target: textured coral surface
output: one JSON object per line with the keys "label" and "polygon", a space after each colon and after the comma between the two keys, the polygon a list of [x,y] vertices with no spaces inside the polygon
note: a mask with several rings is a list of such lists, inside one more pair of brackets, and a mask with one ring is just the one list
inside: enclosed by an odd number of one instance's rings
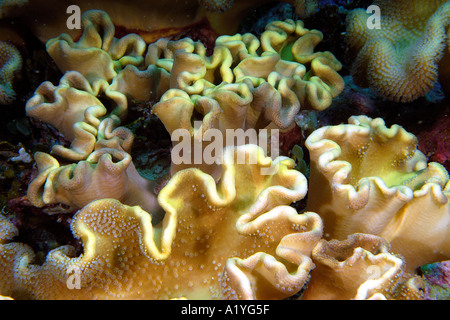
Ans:
{"label": "textured coral surface", "polygon": [[342,300],[449,299],[448,264],[450,257],[450,193],[448,150],[448,1],[374,1],[382,9],[381,29],[368,28],[370,0],[244,1],[76,1],[80,8],[80,28],[68,29],[68,0],[0,2],[0,42],[7,43],[0,52],[0,87],[8,91],[0,123],[0,299],[321,299]]}
{"label": "textured coral surface", "polygon": [[448,31],[450,11],[450,4],[445,0],[421,1],[423,0],[391,1],[378,0],[373,3],[382,11],[379,28],[371,28],[371,14],[362,9],[356,9],[347,16],[348,22],[347,36],[350,47],[358,53],[353,66],[353,75],[359,84],[372,87],[382,96],[395,101],[406,102],[414,100],[430,91],[436,83],[439,75],[446,77],[448,72],[448,68],[439,66],[444,54],[448,54],[449,49],[448,42],[449,36]]}

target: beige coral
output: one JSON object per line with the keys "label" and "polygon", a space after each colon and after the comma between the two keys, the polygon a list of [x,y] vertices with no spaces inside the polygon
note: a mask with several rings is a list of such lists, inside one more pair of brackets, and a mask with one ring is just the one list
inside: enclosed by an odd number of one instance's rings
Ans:
{"label": "beige coral", "polygon": [[64,33],[57,37],[49,40],[46,44],[47,50],[49,54],[63,72],[72,70],[77,71],[84,75],[95,88],[98,81],[105,80],[109,82],[115,75],[127,65],[138,65],[142,63],[146,45],[142,38],[135,34],[129,34],[119,39],[114,37],[115,27],[108,14],[100,10],[89,10],[82,14],[81,19],[83,32],[79,40],[75,42],[70,35]]}
{"label": "beige coral", "polygon": [[[277,134],[279,130],[265,129],[268,124],[266,112],[271,108],[276,109],[276,104],[270,106],[270,101],[255,100],[247,85],[240,83],[229,84],[225,83],[206,91],[205,95],[196,95],[190,96],[184,91],[177,89],[170,89],[162,96],[160,102],[154,105],[152,112],[160,118],[172,138],[173,145],[172,154],[172,174],[186,167],[198,167],[214,176],[218,168],[213,159],[220,157],[220,153],[223,146],[230,145],[257,144],[262,147],[274,158],[279,154],[275,150],[270,153],[270,147],[278,147],[269,145],[270,136]],[[263,110],[262,104],[267,104],[267,109]],[[280,115],[276,110],[272,114]],[[200,152],[195,148],[200,145]],[[201,160],[197,155],[201,154]]]}
{"label": "beige coral", "polygon": [[438,74],[448,77],[445,68],[440,69],[439,64],[445,52],[449,51],[448,40],[448,31],[450,12],[450,3],[446,0],[440,0],[424,1],[420,0],[394,1],[379,0],[374,2],[382,12],[380,18],[381,28],[370,28],[368,19],[372,16],[363,9],[356,9],[347,16],[347,37],[349,45],[357,54],[352,70],[355,82],[361,86],[374,88],[381,96],[395,101],[404,102],[412,101],[424,95],[431,90],[438,79]]}
{"label": "beige coral", "polygon": [[12,103],[16,98],[16,93],[13,88],[14,79],[20,71],[22,67],[22,58],[20,53],[16,47],[9,43],[0,40],[0,104],[6,105]]}
{"label": "beige coral", "polygon": [[[153,107],[152,112],[159,117],[170,134],[182,129],[187,132],[193,146],[195,141],[205,149],[214,144],[204,140],[205,131],[217,129],[224,138],[227,130],[238,129],[242,137],[254,130],[259,140],[261,129],[287,129],[294,125],[294,118],[301,108],[323,110],[331,104],[332,99],[342,91],[344,85],[343,80],[337,72],[342,66],[330,52],[313,52],[316,46],[324,37],[319,31],[306,29],[301,21],[286,20],[270,22],[259,39],[250,33],[219,37],[216,41],[213,54],[207,57],[205,48],[201,43],[186,39],[176,41],[160,40],[149,46],[145,62],[161,68],[169,74],[169,84],[170,88]],[[213,175],[214,167],[204,163],[199,163],[202,169]],[[173,163],[172,172],[188,167]],[[194,121],[203,121],[198,128],[194,127]],[[186,156],[192,165],[194,162],[191,154]],[[258,141],[267,145],[269,141]],[[308,72],[306,66],[312,66]],[[223,146],[229,142],[223,141]],[[173,148],[177,148],[176,141]]]}
{"label": "beige coral", "polygon": [[[73,233],[83,241],[84,254],[73,258],[74,251],[69,247],[60,247],[50,252],[42,266],[31,265],[33,253],[25,245],[20,252],[20,243],[8,243],[12,236],[1,232],[1,280],[8,276],[15,265],[14,276],[8,281],[0,281],[0,294],[42,299],[111,298],[210,298],[271,299],[288,297],[301,289],[308,278],[309,272],[314,266],[310,258],[311,250],[322,236],[322,224],[318,215],[308,212],[299,215],[289,204],[305,197],[307,186],[305,177],[293,169],[294,161],[283,156],[274,161],[264,156],[263,151],[253,144],[241,147],[225,149],[223,161],[223,173],[217,185],[212,177],[195,168],[178,172],[159,193],[158,201],[166,213],[163,221],[153,227],[150,215],[139,207],[127,207],[116,200],[105,199],[92,202],[77,213],[72,223]],[[234,159],[240,153],[247,158],[256,153],[257,163],[235,164]],[[274,168],[272,175],[261,175],[261,168]],[[81,286],[81,290],[70,290],[68,286]],[[0,231],[9,230],[1,227]]]}
{"label": "beige coral", "polygon": [[366,233],[381,236],[390,242],[394,251],[405,257],[409,271],[423,264],[450,258],[450,211],[449,207],[450,187],[448,172],[438,163],[427,163],[424,155],[416,149],[417,138],[396,124],[387,129],[382,119],[371,119],[365,116],[356,116],[349,119],[349,124],[323,127],[312,133],[305,142],[310,153],[311,167],[309,196],[307,208],[320,214],[324,221],[324,232],[327,238],[342,240],[352,233]]}
{"label": "beige coral", "polygon": [[335,240],[327,241],[322,239],[312,252],[313,260],[317,266],[311,273],[311,280],[302,297],[305,300],[317,299],[324,300],[375,300],[398,299],[420,299],[423,294],[419,287],[412,285],[412,278],[405,271],[405,263],[401,256],[394,255],[390,251],[390,246],[383,238],[366,234],[354,234],[342,241]]}
{"label": "beige coral", "polygon": [[[94,150],[97,140],[109,139],[108,135],[120,124],[121,120],[126,114],[128,106],[127,97],[120,90],[125,90],[129,87],[122,84],[122,77],[112,84],[103,81],[101,85],[94,89],[83,75],[75,71],[69,71],[60,79],[60,83],[56,87],[48,81],[42,83],[36,90],[34,94],[27,102],[25,107],[27,115],[53,126],[71,143],[69,147],[58,145],[52,146],[52,153],[70,160],[84,160]],[[97,96],[101,97],[114,107],[107,109]]]}
{"label": "beige coral", "polygon": [[[82,100],[83,94],[74,93],[80,100],[76,105],[86,109],[83,113],[85,120],[71,123],[65,127],[73,130],[74,140],[69,148],[58,145],[53,146],[52,153],[63,158],[62,165],[54,156],[41,152],[36,152],[34,156],[37,166],[38,172],[28,186],[27,197],[32,204],[39,207],[50,204],[60,203],[69,206],[71,210],[81,208],[93,200],[105,198],[112,198],[117,199],[128,205],[139,205],[154,216],[154,221],[159,221],[162,217],[162,213],[156,203],[156,198],[153,192],[154,186],[152,182],[140,176],[133,163],[130,154],[134,136],[130,130],[124,127],[116,127],[119,121],[112,116],[101,118],[106,112],[106,108],[101,105],[96,105],[86,108],[88,102]],[[64,119],[78,119],[74,114],[79,113],[75,108],[73,114],[68,106],[73,106],[64,95],[60,103],[54,102],[45,107],[45,103],[37,105],[38,111],[54,108],[54,112],[38,114],[48,120],[56,119],[56,126],[64,128]],[[87,101],[96,98],[87,94]]]}
{"label": "beige coral", "polygon": [[[124,116],[129,99],[142,101],[157,100],[170,88],[183,90],[196,100],[201,96],[217,100],[222,111],[219,125],[223,128],[242,128],[237,123],[245,123],[245,127],[259,129],[272,125],[285,130],[294,124],[294,117],[302,107],[322,110],[331,104],[331,100],[343,90],[343,80],[337,72],[342,66],[330,52],[314,52],[315,47],[324,37],[319,31],[306,29],[301,21],[278,21],[268,24],[260,40],[252,34],[218,37],[212,56],[207,56],[205,46],[188,38],[176,41],[161,39],[149,45],[144,59],[141,55],[139,36],[114,39],[114,26],[105,12],[90,10],[83,15],[83,34],[76,43],[66,34],[48,41],[47,48],[62,70],[76,70],[86,79],[80,88],[85,96],[93,95],[92,100],[84,103],[85,108],[93,104],[99,104],[95,97],[103,94],[114,102],[116,107],[110,114]],[[65,78],[73,78],[73,72],[67,72],[57,89],[45,82],[26,106],[29,115],[44,118],[47,108],[45,91],[51,91],[55,97],[49,102],[52,107],[59,105],[60,97],[68,94],[61,88],[67,85]],[[70,132],[77,132],[83,141],[91,137],[89,124],[84,120],[78,124],[80,117],[68,117],[65,121],[77,126],[66,125],[70,141]],[[79,160],[86,157],[88,149],[82,150],[77,140],[72,142],[73,150],[79,153]],[[56,147],[53,152],[61,151],[66,158],[69,150]],[[91,71],[93,63],[100,66],[98,74]],[[163,109],[168,113],[166,106],[160,107],[158,103],[153,110]],[[124,52],[124,46],[134,48]],[[154,112],[159,116],[166,118],[161,112]],[[307,71],[305,65],[311,65],[311,70]],[[162,99],[162,104],[167,105],[167,99]],[[76,112],[81,116],[83,108]],[[235,116],[239,119],[234,126]],[[237,109],[236,103],[243,105]],[[52,124],[59,121],[46,121]],[[77,156],[72,152],[71,159]]]}
{"label": "beige coral", "polygon": [[[207,57],[204,46],[189,39],[184,39],[176,42],[161,40],[154,44],[150,45],[146,58],[146,63],[151,63],[164,68],[171,73],[170,87],[182,89],[191,95],[204,93],[206,89],[210,89],[223,82],[232,83],[246,83],[256,97],[263,99],[270,99],[273,104],[280,105],[282,109],[287,109],[286,114],[297,113],[291,110],[308,109],[323,110],[331,104],[331,100],[343,90],[344,82],[337,72],[343,67],[331,52],[313,52],[316,46],[323,38],[321,31],[305,29],[302,21],[289,20],[283,21],[275,21],[268,24],[260,39],[249,33],[230,36],[221,36],[217,38],[212,56]],[[278,122],[278,126],[286,127],[293,122],[289,117],[284,123]],[[307,70],[305,65],[311,65],[311,70]],[[265,83],[271,85],[260,88]]]}
{"label": "beige coral", "polygon": [[36,206],[41,207],[47,204],[61,203],[70,206],[71,210],[81,208],[95,199],[110,198],[117,199],[128,205],[139,205],[153,215],[153,221],[160,221],[163,213],[158,208],[153,190],[153,184],[139,175],[132,162],[131,156],[126,152],[110,148],[102,148],[91,153],[87,159],[74,164],[70,164],[61,166],[56,159],[45,153],[38,152],[34,155],[39,173],[28,186],[27,199]]}

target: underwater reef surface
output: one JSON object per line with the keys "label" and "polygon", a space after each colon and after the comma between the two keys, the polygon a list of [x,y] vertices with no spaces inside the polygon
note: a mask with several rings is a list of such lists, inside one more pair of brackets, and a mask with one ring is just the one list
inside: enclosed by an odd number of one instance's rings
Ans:
{"label": "underwater reef surface", "polygon": [[[414,1],[411,11],[420,27],[414,29],[404,16],[408,1],[375,1],[382,10],[380,31],[368,28],[366,9],[373,1],[185,1],[183,6],[101,1],[80,1],[80,28],[67,29],[68,2],[47,1],[54,8],[45,13],[34,0],[0,2],[0,165],[0,296],[16,299],[305,299],[450,300],[449,262],[450,258],[450,118],[450,105],[446,78],[449,40],[448,1]],[[279,139],[279,154],[248,142],[235,146],[203,139],[208,130],[224,137],[227,130],[256,133],[260,145]],[[216,151],[214,162],[174,163],[174,151],[183,146],[172,137],[182,129],[189,145],[201,145],[200,152]],[[429,81],[426,90],[414,88],[414,82]],[[439,43],[430,53],[424,43]],[[397,89],[398,83],[412,83],[407,89]],[[263,135],[273,129],[279,130],[279,136]],[[255,162],[234,163],[239,156]],[[408,93],[412,99],[390,98]],[[430,64],[414,63],[431,58]]]}

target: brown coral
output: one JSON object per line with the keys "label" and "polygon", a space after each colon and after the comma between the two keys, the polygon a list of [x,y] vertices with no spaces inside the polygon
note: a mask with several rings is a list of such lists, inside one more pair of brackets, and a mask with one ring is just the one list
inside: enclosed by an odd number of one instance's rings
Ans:
{"label": "brown coral", "polygon": [[422,96],[432,89],[438,78],[439,71],[448,72],[445,68],[440,69],[439,64],[445,52],[449,50],[448,41],[449,37],[448,31],[450,12],[450,3],[445,0],[424,1],[420,0],[394,1],[378,0],[373,3],[382,9],[381,20],[381,28],[372,28],[368,26],[369,13],[362,9],[356,9],[347,16],[347,37],[349,45],[358,54],[351,70],[356,83],[362,86],[374,88],[381,96],[399,102],[409,102]]}
{"label": "brown coral", "polygon": [[423,295],[423,288],[414,285],[414,278],[405,272],[406,266],[401,256],[395,255],[390,252],[390,246],[383,238],[366,234],[353,234],[343,241],[331,240],[332,241],[321,240],[312,253],[313,259],[317,266],[312,272],[312,278],[302,298],[306,300],[314,299],[329,300],[374,300],[397,299],[420,299]]}
{"label": "brown coral", "polygon": [[13,84],[14,78],[21,69],[22,67],[22,58],[19,51],[13,45],[6,42],[0,41],[0,104],[8,104],[14,101],[16,97],[16,94],[13,88]]}
{"label": "brown coral", "polygon": [[[75,215],[72,225],[73,233],[83,241],[84,253],[78,257],[72,257],[74,251],[69,247],[61,247],[50,252],[42,266],[31,265],[33,254],[27,246],[9,242],[13,234],[6,221],[1,229],[0,282],[0,294],[16,297],[29,297],[41,299],[88,298],[211,298],[270,299],[290,296],[302,288],[313,265],[309,257],[312,249],[322,235],[321,219],[314,213],[299,214],[287,204],[302,198],[306,192],[306,180],[302,174],[292,169],[295,163],[290,159],[282,157],[273,162],[254,146],[239,147],[224,150],[223,173],[218,184],[208,175],[197,169],[188,169],[177,173],[159,193],[158,201],[167,213],[160,224],[152,226],[152,217],[139,207],[127,207],[116,200],[105,199],[92,202]],[[234,157],[241,153],[248,157],[255,152],[258,156],[256,164],[234,164]],[[278,168],[273,175],[261,175],[261,168]]]}
{"label": "brown coral", "polygon": [[88,79],[91,84],[96,88],[96,82],[104,80],[109,81],[122,69],[128,64],[135,65],[142,63],[146,45],[142,38],[135,34],[129,34],[119,39],[114,37],[115,28],[110,18],[104,11],[96,10],[89,10],[81,15],[81,20],[83,27],[83,32],[79,40],[76,42],[67,34],[62,33],[59,37],[51,39],[46,43],[47,50],[58,66],[63,72],[74,70],[79,72]]}
{"label": "brown coral", "polygon": [[311,134],[305,143],[310,153],[311,164],[310,189],[307,208],[320,214],[324,221],[324,231],[327,238],[342,240],[352,233],[365,233],[377,235],[389,241],[394,251],[405,257],[408,270],[413,270],[423,264],[450,258],[450,209],[449,204],[450,186],[448,173],[443,166],[437,163],[427,163],[424,155],[416,149],[417,138],[396,124],[386,129],[383,119],[373,119],[363,116],[356,116],[349,119],[349,124],[322,127]]}

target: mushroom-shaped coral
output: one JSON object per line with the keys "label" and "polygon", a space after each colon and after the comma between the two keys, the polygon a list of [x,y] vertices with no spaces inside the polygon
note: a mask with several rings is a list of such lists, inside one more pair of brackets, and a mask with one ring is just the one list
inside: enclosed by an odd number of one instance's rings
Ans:
{"label": "mushroom-shaped coral", "polygon": [[46,44],[47,50],[49,54],[55,61],[58,66],[63,72],[73,70],[77,71],[84,75],[94,87],[97,81],[102,80],[110,81],[122,69],[128,64],[135,65],[142,63],[146,45],[142,38],[135,34],[129,34],[120,39],[114,38],[115,30],[114,25],[110,18],[104,11],[98,10],[88,10],[81,17],[81,21],[83,28],[83,32],[79,40],[76,43],[69,35],[64,33],[57,37],[49,40]]}
{"label": "mushroom-shaped coral", "polygon": [[139,175],[132,162],[131,156],[126,152],[110,148],[102,148],[91,153],[87,159],[77,163],[60,166],[57,160],[46,153],[38,152],[34,155],[39,171],[38,176],[28,185],[27,196],[32,204],[39,207],[49,204],[59,203],[67,205],[74,209],[79,209],[95,199],[110,198],[117,199],[128,205],[139,205],[153,215],[153,221],[159,221],[162,217],[156,202],[156,198],[152,191],[153,187],[152,183]]}
{"label": "mushroom-shaped coral", "polygon": [[60,203],[68,206],[73,209],[79,209],[94,200],[104,198],[112,198],[117,199],[128,205],[138,205],[154,215],[154,221],[162,218],[153,193],[153,183],[139,175],[132,161],[130,153],[134,137],[132,132],[124,127],[116,127],[116,122],[111,116],[101,120],[96,117],[100,112],[105,113],[104,106],[93,106],[86,109],[85,116],[90,121],[74,123],[75,138],[70,148],[66,148],[59,145],[53,146],[52,153],[63,157],[63,165],[51,155],[41,152],[36,152],[34,156],[39,171],[28,186],[27,197],[32,204],[38,207],[50,204]]}
{"label": "mushroom-shaped coral", "polygon": [[0,296],[7,296],[18,295],[20,290],[19,288],[15,287],[14,281],[15,277],[15,273],[21,261],[21,257],[28,256],[33,254],[32,250],[27,246],[20,243],[11,243],[14,237],[18,235],[18,230],[7,218],[0,214]]}
{"label": "mushroom-shaped coral", "polygon": [[383,238],[366,234],[353,234],[343,241],[333,240],[329,241],[321,240],[312,253],[316,268],[311,272],[312,277],[302,297],[303,299],[340,300],[354,299],[359,300],[374,299],[378,300],[393,299],[418,299],[422,297],[423,293],[420,283],[405,272],[405,263],[402,257],[390,253],[390,246]]}
{"label": "mushroom-shaped coral", "polygon": [[[142,40],[136,35],[129,35],[120,39],[113,38],[114,26],[105,12],[92,10],[83,14],[84,27],[81,39],[75,43],[66,33],[47,42],[47,50],[63,71],[74,70],[81,73],[88,81],[98,96],[100,90],[114,93],[113,98],[120,100],[116,103],[122,110],[126,109],[126,97],[140,100],[159,99],[164,92],[170,88],[183,90],[190,95],[212,96],[229,88],[233,91],[247,89],[245,100],[254,105],[246,114],[247,119],[261,127],[272,124],[284,130],[294,124],[294,117],[301,108],[323,110],[331,104],[331,100],[342,91],[344,84],[342,77],[337,73],[342,66],[331,52],[314,52],[316,45],[324,38],[321,32],[304,28],[303,22],[290,20],[270,22],[260,40],[250,33],[218,37],[212,55],[208,56],[205,45],[187,38],[175,41],[161,39],[149,45],[144,59],[144,51],[141,47]],[[230,104],[234,103],[232,94],[222,94],[229,99],[223,103]],[[239,90],[232,86],[227,87],[223,84],[239,84]]]}
{"label": "mushroom-shaped coral", "polygon": [[[204,45],[186,38],[178,41],[168,41],[163,39],[150,45],[146,57],[146,63],[156,65],[170,72],[170,87],[185,90],[189,95],[202,94],[207,90],[224,82],[231,83],[244,83],[248,85],[255,99],[264,105],[263,101],[268,100],[267,105],[275,104],[274,109],[281,109],[285,116],[297,113],[300,108],[322,110],[330,106],[331,100],[343,90],[344,82],[338,72],[343,67],[331,52],[313,52],[323,38],[321,31],[306,29],[302,21],[289,20],[283,21],[275,21],[268,24],[260,39],[250,33],[218,37],[215,43],[214,51],[211,56],[206,56],[206,49]],[[275,123],[284,129],[293,122],[291,115],[283,122]]]}
{"label": "mushroom-shaped coral", "polygon": [[432,162],[427,164],[425,156],[416,149],[417,141],[416,137],[397,125],[387,128],[382,118],[372,119],[365,116],[357,116],[349,118],[349,124],[322,127],[313,132],[307,139],[305,143],[310,153],[311,160],[309,194],[307,208],[321,215],[324,221],[324,237],[342,240],[352,233],[365,233],[377,235],[389,241],[394,251],[405,257],[408,269],[412,270],[426,263],[448,259],[450,255],[450,208],[449,204],[450,188],[448,173],[442,165]]}
{"label": "mushroom-shaped coral", "polygon": [[[288,204],[305,197],[307,186],[305,176],[293,169],[294,161],[281,156],[274,161],[264,155],[262,150],[253,144],[224,150],[223,173],[217,185],[212,177],[197,169],[188,169],[178,172],[159,193],[158,201],[166,213],[162,222],[154,226],[150,215],[137,206],[129,207],[116,200],[104,199],[92,202],[75,214],[72,225],[73,234],[83,242],[84,254],[73,258],[73,251],[68,247],[60,247],[50,252],[42,266],[31,265],[32,255],[28,249],[20,255],[18,243],[6,243],[9,238],[0,233],[2,255],[0,280],[10,276],[14,267],[14,276],[1,284],[0,294],[16,297],[15,292],[36,299],[117,298],[146,298],[150,299],[191,298],[213,298],[264,299],[285,298],[298,292],[308,279],[310,270],[314,267],[309,254],[322,236],[322,222],[317,214],[309,212],[299,214]],[[235,158],[243,154],[248,161],[256,153],[256,163],[237,164]],[[264,167],[272,169],[270,175],[261,174]],[[70,289],[77,286],[79,290]]]}
{"label": "mushroom-shaped coral", "polygon": [[8,104],[14,101],[16,97],[16,94],[13,88],[13,83],[15,75],[21,70],[22,66],[22,58],[19,51],[13,45],[6,42],[0,41],[0,104]]}
{"label": "mushroom-shaped coral", "polygon": [[444,55],[450,48],[448,44],[449,37],[448,28],[450,21],[450,3],[446,0],[434,0],[430,1],[416,0],[407,0],[395,1],[379,0],[374,2],[382,11],[380,18],[381,28],[375,28],[369,20],[374,18],[363,9],[356,9],[347,16],[347,36],[350,47],[356,51],[358,55],[354,63],[352,72],[356,83],[361,86],[374,88],[382,97],[401,102],[408,102],[416,99],[424,95],[431,90],[438,79],[438,73],[448,78],[448,68],[440,68],[439,64]]}
{"label": "mushroom-shaped coral", "polygon": [[[213,54],[206,57],[206,49],[202,44],[186,38],[178,41],[170,41],[163,39],[150,45],[146,57],[146,64],[153,64],[169,73],[170,88],[153,107],[152,112],[160,118],[170,134],[181,129],[185,130],[193,141],[201,142],[206,130],[212,129],[219,130],[224,138],[229,129],[240,130],[239,137],[254,136],[252,143],[258,143],[262,129],[288,129],[294,125],[294,119],[301,107],[322,110],[329,106],[333,97],[337,96],[342,90],[344,85],[343,80],[337,72],[342,66],[330,52],[314,52],[315,47],[324,37],[319,31],[305,29],[302,21],[287,20],[270,22],[261,36],[261,40],[249,33],[230,36],[222,36],[217,39]],[[172,172],[184,168],[173,163]],[[197,120],[203,123],[196,129],[193,124]],[[206,149],[210,144],[206,142],[201,146]],[[190,164],[194,163],[186,153]],[[260,141],[267,146],[269,141]],[[222,145],[229,144],[225,140]],[[213,168],[207,172],[212,174]],[[306,66],[310,66],[309,72]]]}
{"label": "mushroom-shaped coral", "polygon": [[204,95],[196,95],[190,96],[184,91],[177,89],[170,89],[162,96],[160,102],[154,105],[152,112],[158,116],[171,136],[174,146],[172,150],[172,161],[171,172],[174,173],[184,168],[191,167],[198,167],[214,176],[218,168],[215,161],[220,159],[223,146],[230,145],[257,144],[269,154],[274,158],[279,155],[276,143],[269,145],[270,137],[278,135],[278,129],[264,128],[267,124],[267,117],[266,112],[280,115],[279,110],[273,112],[269,111],[272,107],[267,104],[266,110],[261,109],[262,101],[256,102],[248,86],[242,83],[224,84],[208,89]]}
{"label": "mushroom-shaped coral", "polygon": [[[65,73],[57,87],[47,81],[41,84],[36,90],[34,94],[26,103],[26,111],[27,115],[54,126],[71,144],[69,149],[59,144],[52,147],[52,152],[69,160],[80,160],[84,159],[93,151],[97,137],[101,136],[106,127],[110,128],[120,123],[120,116],[124,115],[127,110],[127,99],[125,95],[118,91],[113,90],[106,81],[102,81],[102,86],[98,86],[94,89],[85,77],[78,72],[72,71]],[[108,110],[96,96],[100,95],[110,100],[114,106],[114,110]],[[111,119],[103,122],[102,118]]]}

